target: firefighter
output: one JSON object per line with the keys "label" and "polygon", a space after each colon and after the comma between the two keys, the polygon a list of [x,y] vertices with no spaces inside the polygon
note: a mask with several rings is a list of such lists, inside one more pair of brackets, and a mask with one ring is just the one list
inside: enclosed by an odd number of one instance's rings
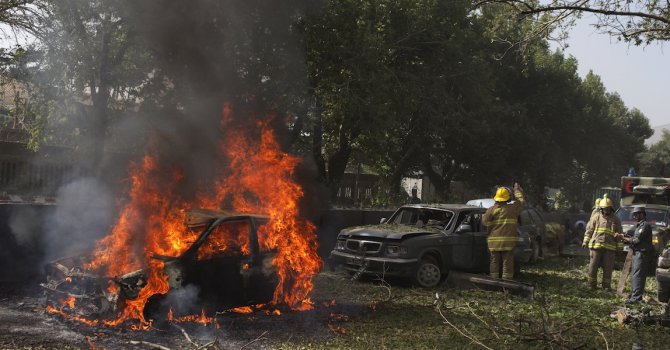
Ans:
{"label": "firefighter", "polygon": [[[525,203],[521,188],[518,183],[514,183],[514,195],[516,202],[510,204],[511,196],[510,190],[505,187],[498,188],[494,196],[495,204],[488,208],[483,218],[483,223],[487,228],[488,235],[487,240],[488,248],[490,252],[490,275],[494,278],[512,279],[514,271],[514,253],[518,238],[517,225],[517,219],[523,208]],[[501,263],[502,265],[502,276],[500,273]]]}
{"label": "firefighter", "polygon": [[590,261],[588,270],[589,288],[595,291],[597,284],[597,279],[598,269],[602,268],[603,271],[601,287],[607,291],[611,291],[611,279],[617,246],[617,242],[623,238],[623,232],[620,220],[613,213],[613,204],[611,198],[604,198],[599,201],[600,213],[592,217],[587,226],[582,246],[584,249],[587,245],[590,250]]}
{"label": "firefighter", "polygon": [[652,242],[652,231],[651,227],[646,220],[646,212],[644,207],[640,206],[636,206],[633,210],[633,215],[637,222],[633,236],[629,237],[624,236],[623,240],[628,243],[633,251],[632,270],[632,291],[629,299],[624,302],[628,305],[637,303],[641,301],[644,294],[644,290],[646,279],[646,272],[653,258],[654,250]]}

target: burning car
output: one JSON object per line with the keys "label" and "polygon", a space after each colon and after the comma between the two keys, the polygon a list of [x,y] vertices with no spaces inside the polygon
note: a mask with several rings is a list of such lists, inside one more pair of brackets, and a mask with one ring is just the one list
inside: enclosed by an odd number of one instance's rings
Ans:
{"label": "burning car", "polygon": [[[457,204],[414,204],[400,207],[388,220],[382,220],[382,224],[349,228],[341,231],[338,236],[335,248],[331,251],[331,258],[334,263],[343,265],[345,269],[358,275],[363,274],[408,277],[416,284],[422,287],[435,287],[450,270],[470,272],[487,272],[489,268],[489,256],[486,239],[487,235],[482,219],[486,209],[474,206]],[[515,253],[516,267],[521,262],[528,261],[532,253],[528,233],[521,231]]]}
{"label": "burning car", "polygon": [[[271,264],[277,252],[259,249],[258,238],[258,229],[268,222],[268,217],[263,215],[233,213],[219,210],[200,210],[187,211],[185,230],[194,231],[193,235],[184,235],[195,239],[185,242],[188,246],[181,255],[175,257],[155,255],[151,258],[163,263],[162,273],[166,275],[170,293],[189,286],[196,286],[202,308],[214,307],[219,308],[266,303],[272,299],[277,282],[276,268]],[[86,269],[86,257],[70,257],[53,261],[46,267],[47,281],[41,285],[45,292],[47,307],[64,311],[72,315],[105,319],[117,315],[139,295],[147,283],[149,270],[142,269],[118,276],[103,276]],[[149,302],[145,309],[154,309],[157,304]],[[165,295],[152,296],[153,302],[162,299]]]}

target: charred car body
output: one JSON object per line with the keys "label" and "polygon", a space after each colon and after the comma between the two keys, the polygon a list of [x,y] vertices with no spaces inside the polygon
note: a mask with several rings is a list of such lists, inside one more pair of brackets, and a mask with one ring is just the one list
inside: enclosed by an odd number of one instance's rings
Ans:
{"label": "charred car body", "polygon": [[[271,300],[278,279],[272,262],[276,252],[260,250],[257,237],[258,228],[267,223],[268,218],[262,215],[240,214],[214,210],[196,210],[188,212],[186,229],[201,230],[197,237],[183,253],[176,257],[152,256],[164,262],[164,272],[167,277],[170,293],[189,286],[195,286],[198,292],[199,308],[214,307],[218,308],[265,303]],[[147,282],[147,269],[138,270],[119,276],[100,276],[84,269],[85,257],[69,257],[49,263],[46,268],[47,281],[40,286],[45,290],[46,304],[60,308],[68,304],[63,300],[72,300],[68,311],[84,316],[104,318],[118,313],[127,300],[134,300]],[[158,308],[150,303],[144,310]],[[158,294],[154,300],[166,297]]]}
{"label": "charred car body", "polygon": [[[355,227],[342,230],[338,235],[336,245],[331,254],[331,259],[334,264],[340,264],[351,273],[407,277],[411,278],[415,284],[424,287],[432,287],[437,285],[450,269],[467,272],[487,272],[489,268],[489,255],[486,241],[487,233],[481,221],[486,209],[474,206],[455,204],[439,204],[435,205],[415,204],[401,207],[387,220],[383,220],[382,224]],[[532,252],[527,232],[520,232],[515,257],[516,263],[528,261]]]}

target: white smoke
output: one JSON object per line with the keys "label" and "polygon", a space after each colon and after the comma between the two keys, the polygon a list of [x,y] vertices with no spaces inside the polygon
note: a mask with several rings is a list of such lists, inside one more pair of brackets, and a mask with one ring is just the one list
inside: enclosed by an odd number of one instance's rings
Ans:
{"label": "white smoke", "polygon": [[57,193],[57,204],[52,212],[45,217],[44,236],[45,254],[47,260],[90,252],[96,241],[106,235],[113,222],[115,215],[114,197],[108,187],[101,182],[93,178],[81,178],[61,187]]}

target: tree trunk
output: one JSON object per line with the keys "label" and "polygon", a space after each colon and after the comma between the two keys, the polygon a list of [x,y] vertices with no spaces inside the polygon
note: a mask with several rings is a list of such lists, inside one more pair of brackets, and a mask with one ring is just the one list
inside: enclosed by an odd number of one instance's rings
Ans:
{"label": "tree trunk", "polygon": [[391,186],[389,190],[393,198],[398,194],[401,186],[402,177],[405,173],[408,168],[411,161],[416,155],[417,148],[417,144],[413,143],[405,152],[404,154],[397,163],[392,174],[391,173],[390,182]]}
{"label": "tree trunk", "polygon": [[323,151],[323,138],[322,119],[321,110],[318,106],[314,113],[314,124],[312,138],[312,155],[316,164],[318,173],[318,181],[322,183],[327,183],[327,177],[326,166]]}

